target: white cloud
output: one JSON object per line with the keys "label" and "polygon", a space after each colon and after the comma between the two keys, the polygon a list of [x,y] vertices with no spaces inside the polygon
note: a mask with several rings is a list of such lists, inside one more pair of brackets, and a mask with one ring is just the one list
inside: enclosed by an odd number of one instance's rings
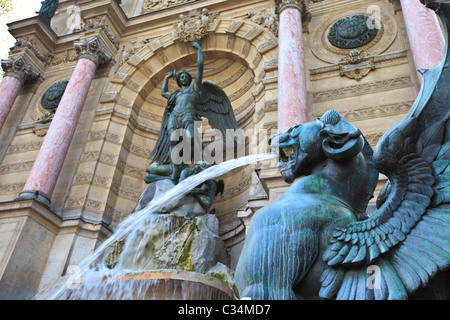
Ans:
{"label": "white cloud", "polygon": [[13,0],[13,10],[0,16],[0,58],[5,60],[8,56],[9,48],[14,45],[15,39],[9,34],[7,25],[5,24],[12,22],[29,18],[37,15],[36,12],[40,10],[42,0]]}

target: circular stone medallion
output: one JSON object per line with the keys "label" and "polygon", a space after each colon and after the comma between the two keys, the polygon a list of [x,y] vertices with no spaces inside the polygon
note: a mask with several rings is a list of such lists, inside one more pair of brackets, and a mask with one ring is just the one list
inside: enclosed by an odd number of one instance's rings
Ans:
{"label": "circular stone medallion", "polygon": [[355,48],[360,47],[368,43],[375,38],[378,32],[378,28],[369,28],[368,23],[369,16],[363,15],[354,15],[339,20],[331,27],[328,35],[328,39],[333,46],[343,49],[351,49]]}
{"label": "circular stone medallion", "polygon": [[41,104],[44,109],[53,109],[57,108],[62,97],[69,81],[67,80],[63,80],[65,81],[61,81],[54,84],[45,92],[41,98]]}

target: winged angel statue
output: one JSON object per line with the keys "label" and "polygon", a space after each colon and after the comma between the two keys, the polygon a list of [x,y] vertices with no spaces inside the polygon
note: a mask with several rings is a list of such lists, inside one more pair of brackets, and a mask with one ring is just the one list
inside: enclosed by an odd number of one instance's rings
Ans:
{"label": "winged angel statue", "polygon": [[[298,177],[305,176],[294,183],[279,200],[259,210],[252,219],[237,268],[235,281],[241,296],[256,299],[411,299],[415,298],[450,299],[450,108],[450,63],[448,45],[450,3],[431,3],[426,6],[436,11],[444,22],[447,43],[445,55],[435,68],[425,71],[422,88],[413,106],[404,119],[385,133],[373,152],[359,130],[344,120],[336,111],[329,111],[319,120],[291,127],[287,132],[274,137],[268,142],[280,149],[281,174],[286,182],[291,183]],[[377,199],[377,211],[369,217],[365,211],[377,183],[378,171],[390,178]]]}
{"label": "winged angel statue", "polygon": [[[177,144],[181,142],[180,138],[172,136],[180,129],[184,132],[183,138],[190,140],[192,146],[197,143],[201,152],[202,148],[201,141],[197,138],[195,122],[201,121],[201,117],[206,117],[213,129],[220,130],[222,137],[226,138],[227,129],[231,129],[236,130],[238,127],[230,101],[222,88],[210,81],[203,79],[204,63],[202,51],[199,44],[196,40],[192,46],[198,50],[198,66],[194,82],[191,86],[192,78],[188,72],[189,70],[183,70],[178,73],[175,71],[167,73],[162,86],[162,96],[168,99],[165,111],[163,116],[160,133],[154,149],[150,155],[152,162],[161,165],[166,165],[166,172],[162,173],[161,167],[150,167],[147,171],[153,180],[158,172],[164,176],[169,171],[172,180],[177,182],[183,169],[187,167],[185,162],[190,162],[193,157],[189,156],[187,161],[180,161],[174,158],[174,154],[178,156],[177,152],[172,152]],[[170,78],[174,78],[180,88],[173,92],[168,92],[168,82]],[[182,159],[186,159],[185,154]]]}

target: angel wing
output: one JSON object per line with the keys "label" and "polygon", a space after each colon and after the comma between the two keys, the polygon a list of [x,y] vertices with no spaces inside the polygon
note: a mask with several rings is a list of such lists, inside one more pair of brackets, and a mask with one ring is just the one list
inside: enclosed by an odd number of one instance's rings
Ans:
{"label": "angel wing", "polygon": [[[381,195],[380,207],[370,218],[335,230],[323,258],[327,265],[321,277],[321,289],[319,295],[324,298],[351,299],[406,299],[420,288],[426,286],[435,275],[450,268],[450,113],[449,105],[450,97],[450,63],[448,45],[448,38],[450,11],[450,3],[432,3],[427,6],[436,11],[443,21],[446,39],[446,51],[441,61],[434,69],[428,70],[424,73],[423,85],[416,101],[404,120],[386,132],[377,145],[374,154],[374,160],[378,170],[388,176],[389,180]],[[379,270],[378,275],[379,287],[368,286],[370,266],[377,266]]]}
{"label": "angel wing", "polygon": [[226,130],[229,129],[237,130],[239,128],[229,99],[223,89],[214,83],[208,80],[204,80],[202,83],[201,97],[200,102],[196,107],[196,112],[199,116],[206,117],[211,127],[221,131],[223,137],[227,137]]}
{"label": "angel wing", "polygon": [[163,115],[160,132],[155,147],[149,157],[149,159],[152,159],[151,163],[156,163],[165,164],[170,162],[170,139],[169,135],[168,126],[170,115],[174,105],[176,97],[180,90],[176,90],[171,94],[169,98]]}

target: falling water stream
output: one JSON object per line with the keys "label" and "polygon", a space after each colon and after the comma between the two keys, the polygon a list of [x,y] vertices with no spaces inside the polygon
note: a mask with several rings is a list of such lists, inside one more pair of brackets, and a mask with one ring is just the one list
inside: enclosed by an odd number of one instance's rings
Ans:
{"label": "falling water stream", "polygon": [[[207,180],[215,178],[239,167],[247,165],[254,162],[274,159],[278,156],[273,153],[251,155],[231,160],[211,167],[182,181],[171,189],[159,197],[153,200],[143,209],[136,211],[124,220],[117,228],[114,234],[100,245],[93,253],[81,261],[77,267],[77,277],[83,279],[83,283],[97,283],[107,278],[116,278],[124,275],[130,270],[122,270],[114,271],[108,268],[104,265],[98,263],[99,258],[115,243],[124,239],[132,232],[149,221],[154,219],[151,215],[165,208],[169,207],[175,202],[179,200],[189,193],[195,187]],[[45,299],[54,300],[67,299],[71,294],[73,287],[72,285],[64,285],[70,283],[72,275],[68,274],[61,278],[58,285],[53,288]],[[130,292],[136,291],[137,288],[126,288],[130,284],[126,284],[121,288],[114,288],[117,297],[124,299],[131,298]],[[96,290],[92,285],[86,287],[84,295],[79,296],[78,299],[98,299],[105,298],[101,292],[87,294],[86,291]],[[138,288],[138,290],[145,291],[145,288]],[[122,290],[123,292],[116,293],[118,289]],[[111,282],[111,286],[117,285]],[[183,288],[188,291],[191,288]],[[102,290],[106,290],[107,285]],[[163,215],[154,215],[157,216],[165,216]]]}

